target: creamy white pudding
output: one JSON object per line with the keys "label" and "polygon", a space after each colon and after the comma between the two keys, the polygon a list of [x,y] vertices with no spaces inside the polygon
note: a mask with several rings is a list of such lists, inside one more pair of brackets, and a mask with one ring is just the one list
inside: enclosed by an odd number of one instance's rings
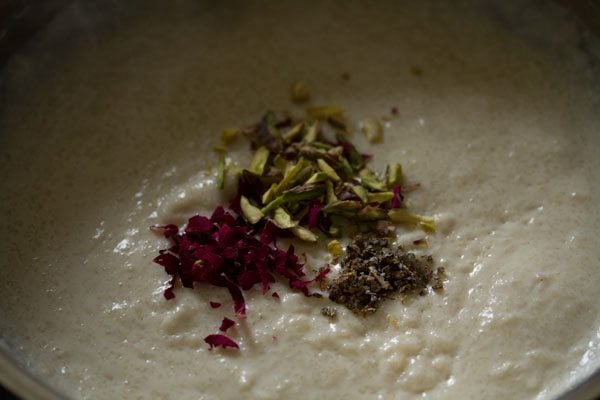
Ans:
{"label": "creamy white pudding", "polygon": [[[22,365],[69,397],[97,399],[132,398],[216,399],[239,398],[398,398],[490,399],[551,398],[599,367],[600,319],[598,297],[600,254],[598,246],[600,188],[598,74],[593,39],[587,38],[586,52],[577,49],[582,35],[558,8],[541,9],[528,3],[500,7],[469,2],[446,4],[359,4],[344,2],[198,3],[182,1],[168,7],[146,2],[142,6],[74,4],[7,66],[3,76],[3,105],[0,120],[0,210],[4,227],[0,234],[1,293],[0,332],[3,344]],[[207,214],[231,195],[232,178],[223,194],[215,188],[212,147],[221,129],[255,122],[266,109],[299,111],[289,102],[288,84],[299,79],[306,82],[317,102],[343,105],[354,127],[361,118],[389,116],[383,145],[367,145],[358,134],[353,140],[374,156],[374,168],[400,160],[409,179],[421,182],[423,188],[409,197],[416,211],[437,216],[439,232],[427,238],[437,265],[446,267],[445,290],[407,301],[388,301],[372,316],[361,318],[338,306],[338,319],[333,323],[319,313],[326,300],[305,297],[281,283],[275,285],[282,301],[262,296],[259,289],[247,292],[248,319],[228,332],[242,349],[208,351],[203,337],[216,332],[223,316],[234,317],[228,292],[209,287],[176,290],[176,299],[167,302],[161,294],[169,277],[151,259],[167,243],[148,228],[157,223],[183,223],[194,213]],[[324,264],[323,242],[307,248],[309,272]],[[241,142],[229,157],[241,167],[249,163],[247,144]],[[418,233],[399,231],[401,241]],[[224,303],[220,309],[210,309],[210,300]]]}

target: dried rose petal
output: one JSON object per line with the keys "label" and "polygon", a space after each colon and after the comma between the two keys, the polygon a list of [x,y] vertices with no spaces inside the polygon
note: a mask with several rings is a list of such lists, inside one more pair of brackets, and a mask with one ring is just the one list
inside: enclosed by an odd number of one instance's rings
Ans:
{"label": "dried rose petal", "polygon": [[229,347],[239,349],[238,344],[226,336],[221,334],[212,334],[205,337],[204,340],[210,346],[209,351],[216,347],[220,346],[224,348]]}
{"label": "dried rose petal", "polygon": [[207,218],[203,216],[197,215],[189,219],[187,225],[185,229],[185,233],[188,234],[192,233],[205,234],[210,233],[213,227],[213,223]]}
{"label": "dried rose petal", "polygon": [[158,256],[153,259],[154,262],[164,267],[165,271],[170,275],[175,275],[177,272],[177,268],[179,263],[179,259],[174,255],[163,250]]}
{"label": "dried rose petal", "polygon": [[235,322],[232,320],[226,317],[225,316],[219,328],[220,331],[225,332],[231,327],[235,325]]}
{"label": "dried rose petal", "polygon": [[300,290],[307,296],[309,295],[306,286],[309,284],[321,279],[330,272],[330,268],[326,267],[321,270],[313,279],[305,281],[298,279],[291,279],[290,282],[290,287],[292,287]]}
{"label": "dried rose petal", "polygon": [[221,303],[212,301],[209,302],[209,303],[212,309],[213,308],[219,308],[221,305]]}
{"label": "dried rose petal", "polygon": [[[301,279],[304,275],[304,266],[299,260],[291,244],[286,251],[276,246],[276,238],[292,234],[282,230],[269,221],[257,226],[250,226],[240,217],[235,217],[222,207],[217,207],[209,218],[198,215],[192,217],[181,232],[173,226],[160,227],[173,243],[170,248],[160,251],[154,262],[162,266],[171,278],[163,294],[167,300],[175,297],[174,288],[178,280],[184,287],[193,288],[195,283],[206,284],[226,288],[231,296],[236,317],[242,319],[246,318],[246,305],[242,290],[247,290],[261,284],[263,295],[267,293],[276,275],[286,278],[290,281],[290,286],[309,296],[307,285],[319,277],[309,281]],[[209,335],[206,340],[211,346],[238,347],[234,342],[222,335]],[[210,302],[212,308],[220,307],[220,303]],[[225,322],[222,328],[227,329],[230,323]],[[322,206],[315,205],[315,211]],[[274,292],[273,298],[280,297]]]}
{"label": "dried rose petal", "polygon": [[151,226],[151,229],[154,229],[163,230],[163,234],[165,238],[170,238],[176,236],[178,232],[178,228],[177,225],[172,224],[168,224],[168,225],[161,226],[157,225]]}
{"label": "dried rose petal", "polygon": [[317,281],[324,278],[331,270],[331,268],[330,267],[326,267],[322,269],[321,270],[316,276],[315,275],[314,281]]}
{"label": "dried rose petal", "polygon": [[343,147],[343,155],[347,158],[351,165],[355,170],[361,169],[364,165],[365,160],[370,156],[366,155],[361,155],[352,143],[344,139],[340,136],[338,136],[336,145]]}
{"label": "dried rose petal", "polygon": [[168,300],[170,300],[174,298],[175,296],[173,291],[175,279],[175,277],[171,279],[169,283],[169,287],[163,292],[164,297]]}
{"label": "dried rose petal", "polygon": [[264,225],[261,231],[260,236],[260,241],[264,244],[274,244],[278,236],[280,229],[272,222],[269,219]]}
{"label": "dried rose petal", "polygon": [[234,311],[237,317],[241,319],[245,319],[246,315],[246,309],[245,300],[243,296],[241,291],[237,285],[229,279],[225,278],[224,281],[227,288],[231,295],[234,302]]}
{"label": "dried rose petal", "polygon": [[249,270],[251,271],[246,271],[238,275],[238,283],[240,287],[244,290],[248,290],[256,284],[261,282],[261,278],[257,270]]}
{"label": "dried rose petal", "polygon": [[[264,224],[260,232],[260,240],[248,232],[248,227],[243,219],[235,218],[221,207],[217,207],[209,219],[198,214],[190,219],[183,232],[170,237],[174,245],[170,249],[161,251],[154,261],[164,267],[166,272],[173,277],[173,283],[179,279],[183,286],[193,288],[194,282],[205,283],[227,288],[232,297],[235,313],[240,318],[245,318],[246,308],[242,290],[248,290],[257,284],[261,284],[263,293],[269,292],[271,282],[275,281],[274,273],[289,279],[293,286],[307,294],[305,281],[301,279],[305,274],[292,245],[285,251],[276,247],[275,240],[284,232],[269,221]],[[170,299],[174,296],[171,284],[166,294]],[[316,203],[313,212],[317,212],[321,206]],[[174,232],[174,228],[168,228],[170,232]]]}
{"label": "dried rose petal", "polygon": [[401,186],[396,184],[393,188],[393,192],[394,196],[391,200],[392,209],[393,208],[399,208],[404,198],[402,194]]}
{"label": "dried rose petal", "polygon": [[308,226],[311,230],[317,228],[318,216],[320,212],[323,207],[323,205],[320,200],[313,200],[309,206],[308,217]]}

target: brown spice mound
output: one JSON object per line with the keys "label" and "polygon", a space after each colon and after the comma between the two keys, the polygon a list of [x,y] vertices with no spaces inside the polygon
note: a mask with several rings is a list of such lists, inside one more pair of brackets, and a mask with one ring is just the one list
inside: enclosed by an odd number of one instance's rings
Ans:
{"label": "brown spice mound", "polygon": [[341,262],[342,271],[330,284],[328,288],[330,300],[343,305],[354,312],[365,315],[375,312],[382,301],[396,293],[405,294],[417,293],[423,295],[430,282],[435,285],[434,289],[441,289],[442,271],[433,271],[433,258],[429,256],[420,256],[407,252],[401,247],[395,248],[391,246],[388,238],[373,236],[357,235],[346,249],[346,255]]}

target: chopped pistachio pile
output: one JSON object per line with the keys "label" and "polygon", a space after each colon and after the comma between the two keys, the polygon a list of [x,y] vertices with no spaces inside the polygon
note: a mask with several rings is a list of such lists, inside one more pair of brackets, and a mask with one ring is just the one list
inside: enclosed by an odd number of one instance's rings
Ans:
{"label": "chopped pistachio pile", "polygon": [[[366,162],[371,157],[360,153],[348,139],[349,133],[343,118],[344,109],[336,106],[319,106],[307,108],[307,119],[298,121],[287,118],[279,120],[273,112],[266,113],[260,122],[243,131],[252,141],[253,157],[248,168],[241,171],[238,177],[238,195],[232,206],[238,209],[249,224],[253,225],[265,218],[272,221],[279,229],[287,230],[303,240],[313,242],[318,239],[317,228],[328,236],[339,237],[344,221],[363,222],[387,220],[397,223],[420,226],[423,230],[434,231],[433,220],[410,212],[404,202],[404,195],[411,188],[404,185],[402,169],[399,163],[389,164],[381,176],[366,166]],[[370,119],[368,125],[362,125],[376,140],[380,140],[382,127],[376,121]],[[218,185],[222,187],[223,177],[219,174]]]}

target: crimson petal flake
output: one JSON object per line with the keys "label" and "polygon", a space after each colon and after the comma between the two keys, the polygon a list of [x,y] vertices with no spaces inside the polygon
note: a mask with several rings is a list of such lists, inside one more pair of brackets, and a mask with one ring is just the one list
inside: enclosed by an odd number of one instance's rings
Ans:
{"label": "crimson petal flake", "polygon": [[391,204],[392,208],[399,208],[404,199],[404,197],[402,194],[401,186],[396,184],[393,188],[393,192],[394,196],[391,200]]}
{"label": "crimson petal flake", "polygon": [[231,339],[224,335],[220,334],[212,334],[205,337],[204,340],[210,347],[209,350],[211,350],[215,347],[221,347],[225,348],[229,347],[239,349],[239,345]]}
{"label": "crimson petal flake", "polygon": [[323,205],[320,200],[315,200],[310,204],[308,214],[308,225],[311,230],[316,228],[317,226],[319,213],[324,206]]}
{"label": "crimson petal flake", "polygon": [[225,316],[219,328],[220,331],[225,332],[231,327],[235,325],[236,323],[232,320],[226,317]]}
{"label": "crimson petal flake", "polygon": [[242,218],[237,218],[219,205],[209,218],[199,215],[191,217],[182,232],[174,225],[167,225],[153,228],[163,230],[163,235],[172,242],[172,247],[160,251],[154,262],[162,266],[171,277],[169,284],[163,295],[168,299],[175,297],[173,289],[178,280],[184,287],[193,288],[196,282],[226,288],[231,295],[235,315],[242,320],[246,317],[246,304],[242,290],[251,290],[256,285],[260,285],[264,295],[268,292],[277,275],[290,280],[290,286],[308,295],[307,285],[315,280],[301,280],[304,275],[304,265],[300,263],[291,244],[286,251],[277,247],[276,240],[282,231],[269,221],[258,227],[249,227]]}

